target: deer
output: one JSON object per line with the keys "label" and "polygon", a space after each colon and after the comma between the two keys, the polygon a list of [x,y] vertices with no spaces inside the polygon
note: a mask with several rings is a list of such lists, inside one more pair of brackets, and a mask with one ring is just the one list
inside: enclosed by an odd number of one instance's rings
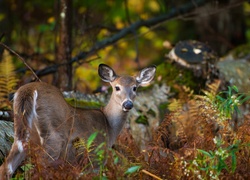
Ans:
{"label": "deer", "polygon": [[5,161],[0,168],[0,175],[1,179],[10,179],[18,167],[26,157],[28,148],[28,143],[33,142],[41,145],[48,155],[54,160],[62,158],[69,162],[73,162],[76,152],[73,142],[77,138],[88,138],[94,131],[104,132],[106,136],[95,139],[100,143],[105,142],[110,149],[113,146],[125,123],[129,112],[133,107],[133,103],[135,99],[137,88],[149,84],[154,78],[156,70],[156,66],[150,66],[141,70],[137,76],[130,76],[126,75],[118,76],[112,68],[105,64],[100,64],[98,68],[98,74],[103,81],[110,84],[112,88],[112,92],[108,103],[103,107],[99,109],[87,109],[73,107],[66,102],[60,90],[55,86],[42,82],[32,82],[22,86],[18,89],[14,95],[13,102],[14,124],[14,141],[10,151]]}

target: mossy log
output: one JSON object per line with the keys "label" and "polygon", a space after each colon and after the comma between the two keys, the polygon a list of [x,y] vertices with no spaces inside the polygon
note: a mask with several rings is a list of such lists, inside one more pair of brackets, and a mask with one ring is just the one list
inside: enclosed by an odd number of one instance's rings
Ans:
{"label": "mossy log", "polygon": [[14,133],[13,126],[13,122],[6,121],[0,120],[0,159],[1,159],[5,158],[10,149],[14,139]]}

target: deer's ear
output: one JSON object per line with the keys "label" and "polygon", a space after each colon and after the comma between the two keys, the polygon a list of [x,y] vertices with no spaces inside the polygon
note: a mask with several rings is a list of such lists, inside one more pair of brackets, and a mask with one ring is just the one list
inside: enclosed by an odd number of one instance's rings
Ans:
{"label": "deer's ear", "polygon": [[156,70],[156,66],[152,66],[145,68],[142,70],[141,70],[139,74],[136,78],[137,83],[142,86],[146,85],[154,78]]}
{"label": "deer's ear", "polygon": [[111,82],[115,80],[117,76],[113,69],[107,65],[104,64],[100,64],[98,69],[98,73],[101,78],[104,82]]}

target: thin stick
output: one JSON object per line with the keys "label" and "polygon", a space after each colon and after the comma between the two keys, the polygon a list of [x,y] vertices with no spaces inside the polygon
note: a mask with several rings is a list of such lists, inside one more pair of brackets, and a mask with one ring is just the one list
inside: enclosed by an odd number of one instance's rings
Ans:
{"label": "thin stick", "polygon": [[18,57],[25,65],[33,74],[37,80],[41,82],[41,81],[36,74],[32,69],[20,55],[6,45],[4,43],[0,42],[0,46],[1,45],[9,51]]}
{"label": "thin stick", "polygon": [[0,37],[0,42],[4,36],[4,33],[2,33]]}
{"label": "thin stick", "polygon": [[158,180],[163,180],[161,178],[143,169],[143,170],[140,171]]}

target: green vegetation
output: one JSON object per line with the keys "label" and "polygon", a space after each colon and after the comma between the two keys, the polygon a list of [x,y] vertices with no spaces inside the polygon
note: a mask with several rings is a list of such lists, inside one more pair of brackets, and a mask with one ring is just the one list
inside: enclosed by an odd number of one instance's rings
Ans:
{"label": "green vegetation", "polygon": [[240,94],[238,88],[235,86],[229,87],[231,86],[229,86],[227,91],[222,92],[217,95],[215,103],[218,109],[221,113],[221,115],[226,117],[227,118],[232,118],[233,113],[241,114],[240,113],[239,106],[241,105],[250,99],[250,96],[246,96],[245,94]]}
{"label": "green vegetation", "polygon": [[104,105],[100,102],[93,101],[83,100],[79,100],[75,98],[67,98],[65,99],[71,106],[79,108],[99,108],[103,106]]}

